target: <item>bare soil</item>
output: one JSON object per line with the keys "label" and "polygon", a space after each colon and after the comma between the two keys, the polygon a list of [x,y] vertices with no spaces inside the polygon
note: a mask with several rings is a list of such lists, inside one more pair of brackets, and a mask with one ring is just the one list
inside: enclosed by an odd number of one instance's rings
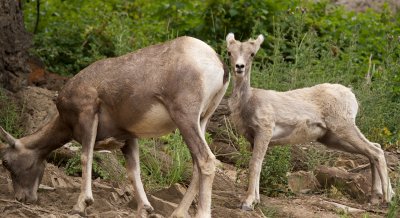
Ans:
{"label": "bare soil", "polygon": [[[300,218],[321,217],[341,217],[344,213],[350,217],[364,217],[367,213],[369,217],[385,217],[387,208],[372,206],[367,203],[359,204],[353,199],[344,198],[338,199],[332,199],[321,193],[305,194],[299,194],[292,196],[269,197],[262,195],[261,204],[257,205],[254,211],[243,211],[239,209],[240,199],[244,194],[245,185],[236,182],[236,172],[233,166],[223,163],[218,169],[213,185],[212,208],[212,216],[238,218],[249,217],[296,217]],[[69,212],[78,198],[81,178],[66,176],[63,170],[51,164],[47,164],[45,174],[38,194],[39,198],[37,203],[29,205],[14,201],[10,177],[4,168],[0,166],[0,211],[1,217],[70,217]],[[93,183],[94,204],[87,209],[87,217],[135,217],[136,205],[130,184],[115,181],[97,179]],[[182,185],[175,185],[181,189],[179,194],[179,189],[173,187],[148,194],[158,216],[167,217],[180,200],[185,190]],[[194,203],[189,214],[194,215],[196,208]]]}

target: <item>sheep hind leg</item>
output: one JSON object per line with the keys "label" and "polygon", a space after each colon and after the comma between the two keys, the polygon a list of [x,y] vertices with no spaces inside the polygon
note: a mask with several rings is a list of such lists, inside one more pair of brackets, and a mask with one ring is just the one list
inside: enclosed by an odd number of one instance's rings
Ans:
{"label": "sheep hind leg", "polygon": [[133,185],[136,199],[138,204],[137,209],[137,217],[147,217],[147,215],[153,213],[154,209],[151,205],[148,199],[144,190],[143,184],[141,180],[140,170],[139,155],[139,146],[138,139],[134,138],[130,138],[125,144],[121,149],[121,150],[124,155],[126,162],[126,166],[128,177]]}
{"label": "sheep hind leg", "polygon": [[376,204],[377,198],[382,195],[385,202],[389,202],[392,196],[392,192],[387,170],[386,161],[383,150],[376,143],[372,143],[365,138],[364,136],[354,124],[350,124],[351,128],[347,127],[337,128],[335,132],[329,131],[323,137],[319,139],[319,143],[320,142],[328,146],[328,147],[352,153],[362,154],[368,158],[371,164],[372,184],[371,193],[371,202]]}

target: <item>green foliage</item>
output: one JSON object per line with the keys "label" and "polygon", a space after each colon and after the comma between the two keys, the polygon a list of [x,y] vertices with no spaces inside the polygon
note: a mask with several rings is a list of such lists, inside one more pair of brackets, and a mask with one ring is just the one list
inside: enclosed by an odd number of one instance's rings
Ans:
{"label": "green foliage", "polygon": [[[101,58],[117,56],[153,44],[184,35],[194,36],[205,41],[211,45],[226,58],[225,37],[228,32],[234,32],[237,39],[243,40],[263,33],[266,39],[254,60],[252,85],[256,87],[280,90],[288,90],[326,82],[337,83],[352,87],[358,98],[361,105],[357,123],[369,139],[383,144],[386,149],[399,149],[400,129],[398,125],[400,118],[400,76],[398,72],[400,64],[400,12],[394,13],[387,5],[380,11],[351,12],[329,1],[311,1],[289,0],[280,1],[264,0],[233,0],[181,1],[157,0],[150,2],[145,0],[129,1],[112,0],[108,1],[94,0],[90,1],[70,0],[48,0],[42,3],[40,24],[34,38],[34,47],[32,51],[42,59],[50,71],[62,74],[75,74],[91,63]],[[25,22],[28,30],[33,31],[36,13],[36,0],[31,0],[24,4]],[[366,74],[370,72],[371,82],[367,85]]]}
{"label": "green foliage", "polygon": [[277,208],[272,206],[268,206],[260,205],[259,207],[261,210],[264,216],[270,218],[278,217],[278,210]]}
{"label": "green foliage", "polygon": [[[190,153],[178,130],[175,131],[175,132],[157,139],[145,139],[141,140],[141,145],[140,149],[141,153],[141,172],[145,186],[154,189],[168,187],[173,184],[179,182],[187,181],[191,174],[191,158]],[[170,164],[166,161],[160,152],[159,154],[160,146],[164,146],[163,150],[166,155],[170,156],[172,160]]]}
{"label": "green foliage", "polygon": [[[81,156],[81,152],[76,152],[76,153],[72,158],[68,159],[68,160],[65,166],[65,172],[67,175],[74,176],[80,176],[82,173]],[[92,172],[94,178],[98,177],[104,179],[119,179],[117,178],[110,178],[110,175],[105,168],[104,170],[99,163],[100,160],[101,162],[100,155],[100,154],[95,152],[93,157]],[[81,145],[76,145],[79,146]]]}
{"label": "green foliage", "polygon": [[21,119],[21,115],[23,110],[23,106],[21,109],[20,107],[17,103],[5,95],[7,94],[1,89],[0,90],[0,126],[4,128],[7,131],[14,136],[18,138],[22,136],[23,132],[21,128],[20,129]]}
{"label": "green foliage", "polygon": [[77,152],[73,157],[68,160],[65,167],[65,171],[67,175],[71,175],[76,176],[80,175],[82,173],[81,158],[80,160],[81,154]]}
{"label": "green foliage", "polygon": [[[373,28],[384,28],[379,32],[374,32],[379,39],[375,39],[375,43],[385,44],[384,48],[377,46],[365,48],[365,44],[373,43],[361,41],[367,36],[356,28],[351,28],[345,25],[341,28],[351,32],[351,36],[343,34],[329,36],[328,32],[322,32],[317,28],[319,24],[312,21],[328,19],[330,15],[328,8],[335,11],[343,9],[326,4],[324,10],[318,12],[318,7],[323,7],[318,4],[306,10],[302,8],[290,9],[286,16],[282,16],[275,19],[273,34],[267,36],[267,53],[260,53],[253,68],[252,84],[257,87],[278,90],[287,90],[304,87],[326,82],[339,83],[352,88],[358,98],[360,105],[360,109],[357,122],[363,132],[372,140],[390,147],[398,148],[400,130],[397,124],[400,119],[398,111],[400,105],[398,88],[400,84],[398,80],[399,74],[395,69],[399,67],[399,53],[400,49],[398,40],[387,40],[387,36],[382,33],[391,33],[398,28],[393,26],[399,22],[395,21],[387,25],[394,27],[392,29],[380,24]],[[363,13],[357,14],[350,12],[344,12],[340,16],[344,14],[351,14],[358,19],[369,19]],[[381,132],[386,129],[390,132],[389,137],[381,137]],[[365,79],[368,72],[372,75],[371,82]],[[380,22],[372,17],[370,22]],[[368,13],[379,14],[376,12],[368,11]],[[393,34],[400,35],[397,31]],[[316,14],[320,17],[315,18]]]}
{"label": "green foliage", "polygon": [[261,172],[260,187],[260,191],[270,196],[276,196],[281,193],[286,193],[288,183],[288,179],[286,174],[291,170],[291,161],[290,163],[291,155],[291,151],[290,146],[274,146],[269,149],[269,151],[264,160]]}
{"label": "green foliage", "polygon": [[315,147],[311,147],[307,149],[306,154],[306,159],[307,157],[305,164],[306,162],[307,170],[309,171],[313,171],[315,170],[317,166],[326,165],[330,165],[331,161],[332,163],[334,159],[330,153]]}
{"label": "green foliage", "polygon": [[[260,191],[270,196],[275,196],[281,193],[286,192],[288,182],[286,174],[291,170],[291,151],[290,146],[275,146],[269,148],[267,153],[264,159],[261,171],[260,187]],[[225,130],[229,138],[229,140],[232,144],[237,150],[236,170],[238,175],[245,173],[248,173],[248,168],[252,153],[250,149],[251,145],[245,138],[237,133],[228,120],[226,120],[225,125],[226,125]],[[275,211],[269,211],[268,208],[263,208],[267,211],[272,213]],[[240,175],[236,177],[239,179]]]}
{"label": "green foliage", "polygon": [[[400,206],[400,177],[398,177],[393,188],[394,188],[395,195],[392,200],[389,204],[388,212],[386,216],[388,218],[393,218],[398,217]],[[397,173],[400,173],[400,165],[398,165],[397,168]]]}

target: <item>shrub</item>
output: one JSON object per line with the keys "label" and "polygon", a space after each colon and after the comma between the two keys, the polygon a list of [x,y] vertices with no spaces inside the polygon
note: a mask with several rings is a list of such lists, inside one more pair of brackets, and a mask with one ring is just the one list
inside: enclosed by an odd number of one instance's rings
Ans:
{"label": "shrub", "polygon": [[[151,189],[157,189],[170,186],[175,183],[187,181],[191,174],[191,158],[190,153],[178,130],[175,131],[175,132],[157,139],[144,139],[140,141],[141,143],[140,149],[141,153],[141,168],[143,179],[145,186]],[[163,153],[171,157],[171,166],[164,165],[166,164],[163,156],[156,155]],[[157,149],[160,152],[156,152]]]}
{"label": "shrub", "polygon": [[269,149],[269,151],[264,160],[261,172],[260,181],[260,191],[270,196],[276,196],[281,193],[287,193],[287,187],[288,183],[287,174],[291,169],[291,161],[290,163],[291,155],[291,151],[290,146],[274,146]]}
{"label": "shrub", "polygon": [[20,138],[23,134],[23,132],[20,126],[22,121],[21,120],[21,115],[23,111],[23,107],[21,108],[19,104],[13,100],[8,97],[5,92],[1,89],[0,90],[0,126],[1,126],[7,131],[15,137]]}

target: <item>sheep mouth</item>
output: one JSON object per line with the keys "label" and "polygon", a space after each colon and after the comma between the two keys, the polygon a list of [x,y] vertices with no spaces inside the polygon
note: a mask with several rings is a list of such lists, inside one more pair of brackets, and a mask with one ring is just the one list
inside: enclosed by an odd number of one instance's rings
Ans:
{"label": "sheep mouth", "polygon": [[244,73],[244,70],[236,70],[236,74],[239,74],[240,75]]}

